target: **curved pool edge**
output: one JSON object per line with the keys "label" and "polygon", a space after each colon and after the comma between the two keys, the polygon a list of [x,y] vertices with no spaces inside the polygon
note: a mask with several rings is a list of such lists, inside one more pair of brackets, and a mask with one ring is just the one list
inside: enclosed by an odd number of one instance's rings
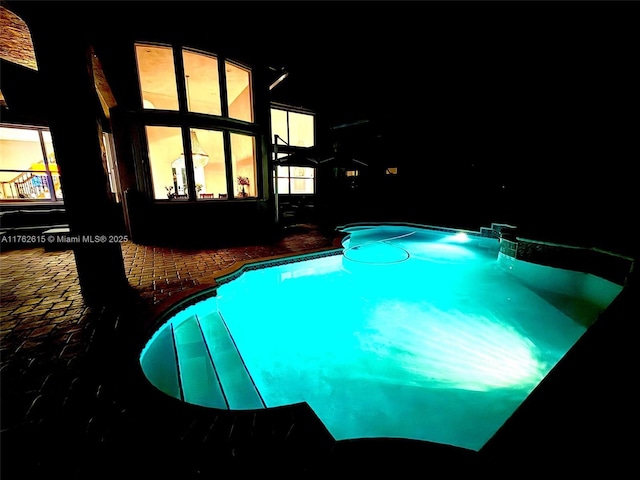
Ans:
{"label": "curved pool edge", "polygon": [[337,231],[344,232],[348,229],[355,230],[361,230],[383,226],[417,228],[445,233],[464,233],[473,237],[495,239],[499,242],[499,249],[502,254],[524,262],[588,273],[609,280],[622,286],[629,282],[636,269],[637,258],[623,253],[592,247],[539,240],[531,236],[523,236],[519,234],[517,226],[505,223],[492,223],[490,227],[480,227],[479,231],[452,227],[446,227],[405,222],[352,222],[335,227]]}
{"label": "curved pool edge", "polygon": [[342,249],[339,237],[333,240],[333,246],[309,250],[301,253],[289,253],[245,260],[239,261],[228,267],[217,271],[209,275],[201,277],[198,284],[188,289],[176,293],[154,305],[150,310],[149,321],[145,328],[146,332],[153,333],[158,326],[162,325],[163,321],[173,316],[176,312],[207,298],[214,296],[217,288],[221,285],[238,277],[247,271],[266,265],[276,265],[282,263],[291,263],[304,260],[314,256],[323,256],[339,254]]}
{"label": "curved pool edge", "polygon": [[482,228],[478,231],[460,228],[438,226],[425,224],[421,224],[409,222],[351,222],[336,227],[336,231],[343,232],[348,229],[362,229],[379,227],[384,226],[398,227],[417,228],[424,230],[435,231],[443,233],[465,233],[472,236],[498,238],[498,235],[503,227],[514,228],[513,226],[505,224],[492,224],[492,227]]}
{"label": "curved pool edge", "polygon": [[[215,412],[233,415],[237,414],[242,416],[265,411],[278,411],[282,409],[291,409],[296,410],[305,406],[317,417],[309,405],[305,402],[267,408],[249,409],[220,409],[189,403],[169,395],[162,391],[148,379],[139,360],[141,352],[143,352],[159,328],[177,313],[192,305],[216,295],[219,286],[240,276],[245,272],[266,265],[302,261],[310,257],[316,256],[320,257],[339,254],[342,250],[339,235],[333,242],[333,246],[308,250],[304,252],[282,254],[239,261],[228,267],[217,271],[212,274],[199,278],[199,284],[182,291],[176,293],[152,306],[145,317],[143,324],[142,338],[137,351],[137,360],[133,366],[134,374],[138,381],[142,393],[158,407],[162,406],[171,409],[175,412],[190,412],[196,416],[202,416],[204,412]],[[318,417],[317,422],[331,435]]]}
{"label": "curved pool edge", "polygon": [[186,290],[178,292],[152,306],[150,310],[149,322],[144,330],[152,334],[156,328],[161,325],[163,320],[169,318],[172,314],[197,302],[215,294],[215,289],[221,285],[238,277],[244,272],[266,264],[291,263],[309,258],[315,255],[322,256],[340,253],[344,248],[344,241],[350,235],[345,232],[345,228],[370,228],[387,225],[397,227],[417,228],[444,233],[463,233],[475,237],[499,240],[501,228],[514,228],[510,225],[494,223],[490,228],[484,228],[478,231],[449,227],[443,227],[406,222],[355,222],[336,226],[334,230],[335,235],[331,247],[318,248],[296,253],[288,253],[239,261],[230,266],[200,278],[198,284]]}
{"label": "curved pool edge", "polygon": [[[174,294],[170,297],[159,302],[150,309],[143,326],[142,338],[137,353],[138,360],[134,364],[135,375],[149,399],[160,405],[179,411],[190,411],[196,415],[200,412],[212,411],[243,415],[263,411],[268,411],[284,409],[297,409],[304,405],[317,417],[313,410],[306,402],[302,402],[273,407],[250,409],[230,409],[214,408],[186,402],[178,398],[173,397],[164,392],[151,382],[145,373],[139,359],[141,354],[153,339],[154,335],[165,323],[179,312],[199,302],[215,296],[220,286],[239,277],[245,272],[271,265],[291,263],[313,258],[337,255],[342,252],[342,247],[338,247],[341,238],[337,237],[332,246],[295,253],[289,253],[239,261],[228,267],[200,279],[199,284]],[[317,422],[330,434],[321,420],[317,418]]]}
{"label": "curved pool edge", "polygon": [[492,224],[491,228],[477,231],[448,227],[443,227],[405,222],[354,222],[336,226],[334,238],[331,247],[316,248],[303,252],[282,254],[239,261],[230,266],[200,278],[198,284],[186,290],[178,292],[152,306],[149,318],[149,322],[146,326],[145,331],[150,334],[149,338],[162,323],[178,311],[216,294],[215,290],[221,285],[238,277],[246,271],[258,268],[265,265],[276,265],[282,263],[293,263],[317,256],[337,255],[344,250],[344,241],[350,236],[344,229],[351,228],[370,228],[384,226],[415,228],[443,233],[463,233],[475,237],[499,240],[499,232],[502,227],[512,227],[505,224]]}
{"label": "curved pool edge", "polygon": [[[241,261],[228,268],[217,271],[199,284],[186,291],[182,291],[155,305],[151,329],[172,316],[175,312],[214,294],[217,287],[236,278],[246,271],[255,268],[260,268],[266,264],[291,263],[308,258],[312,255],[317,254],[321,256],[337,254],[342,250],[340,244],[344,238],[337,237],[334,243],[334,247],[311,250],[303,253],[285,254]],[[333,441],[332,451],[358,457],[358,451],[367,456],[371,454],[371,450],[375,451],[378,447],[388,449],[398,444],[398,450],[403,452],[416,449],[432,452],[437,456],[443,449],[451,451],[452,458],[470,457],[472,463],[477,461],[478,455],[485,457],[490,456],[492,448],[488,448],[484,451],[467,453],[464,449],[457,447],[419,440],[375,438],[341,440],[337,441],[331,437]],[[156,389],[159,395],[167,398],[171,403],[180,404],[179,410],[193,412],[215,410],[233,416],[237,415],[243,417],[255,414],[255,410],[223,410],[186,403],[168,396],[164,393]],[[300,403],[269,408],[260,411],[280,410],[284,411],[300,409]],[[497,450],[501,451],[505,446],[502,432],[492,441],[500,445]],[[393,224],[397,226],[419,227],[429,229],[429,226],[410,224]],[[447,232],[458,232],[463,230],[446,228],[441,230]],[[414,448],[406,445],[418,443],[420,445]],[[147,381],[148,386],[155,389],[153,385]],[[301,402],[312,411],[306,402]],[[319,424],[326,428],[318,417]],[[471,232],[477,235],[483,236],[477,232]],[[606,317],[609,312],[603,313]],[[618,299],[614,305],[618,305]],[[365,224],[371,226],[375,224]],[[505,441],[509,443],[510,439]]]}

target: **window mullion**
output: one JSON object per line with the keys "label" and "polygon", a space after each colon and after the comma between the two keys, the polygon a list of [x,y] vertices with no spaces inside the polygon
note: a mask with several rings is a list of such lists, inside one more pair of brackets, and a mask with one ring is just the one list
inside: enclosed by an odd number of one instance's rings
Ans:
{"label": "window mullion", "polygon": [[42,153],[45,170],[46,179],[50,194],[50,201],[57,201],[53,179],[50,170],[47,155],[43,133],[42,128],[37,130]]}
{"label": "window mullion", "polygon": [[218,67],[219,87],[220,91],[221,111],[222,116],[227,118],[231,115],[229,115],[228,95],[227,89],[226,70],[226,60],[218,56],[218,61],[217,65]]}
{"label": "window mullion", "polygon": [[185,76],[182,49],[181,45],[174,45],[173,48],[174,65],[176,80],[179,107],[179,111],[183,114],[188,111]]}
{"label": "window mullion", "polygon": [[287,145],[291,145],[290,138],[290,112],[287,111],[286,114],[286,139]]}
{"label": "window mullion", "polygon": [[183,152],[187,182],[187,193],[190,200],[196,199],[195,182],[195,178],[193,164],[190,126],[189,119],[189,110],[187,94],[187,87],[184,68],[183,50],[181,45],[173,45],[174,55],[174,64],[178,94],[178,98],[182,132]]}
{"label": "window mullion", "polygon": [[[235,180],[233,176],[233,166],[231,148],[231,135],[229,130],[224,130],[223,133],[224,155],[225,160],[225,164],[227,187],[227,191],[230,195],[229,194],[229,198],[235,198]],[[223,107],[223,113],[224,111],[224,105]]]}
{"label": "window mullion", "polygon": [[196,198],[195,183],[195,178],[193,166],[191,138],[190,129],[188,125],[183,125],[182,130],[183,153],[187,180],[188,198],[191,200]]}

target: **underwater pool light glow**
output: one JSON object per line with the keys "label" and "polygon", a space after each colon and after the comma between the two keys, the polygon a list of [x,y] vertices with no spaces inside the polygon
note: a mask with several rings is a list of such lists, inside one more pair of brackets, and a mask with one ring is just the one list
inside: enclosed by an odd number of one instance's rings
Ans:
{"label": "underwater pool light glow", "polygon": [[470,237],[464,232],[459,232],[457,233],[451,237],[451,241],[458,243],[467,243],[471,241]]}
{"label": "underwater pool light glow", "polygon": [[[376,332],[367,337],[362,350],[375,350],[376,355],[397,366],[397,370],[386,370],[391,376],[390,381],[406,379],[408,372],[417,375],[410,381],[446,388],[452,388],[476,391],[487,391],[497,388],[533,388],[549,370],[548,366],[541,360],[536,346],[513,328],[487,316],[457,311],[446,312],[432,307],[409,305],[394,302],[380,305],[367,328]],[[389,322],[389,318],[395,318],[395,322]]]}

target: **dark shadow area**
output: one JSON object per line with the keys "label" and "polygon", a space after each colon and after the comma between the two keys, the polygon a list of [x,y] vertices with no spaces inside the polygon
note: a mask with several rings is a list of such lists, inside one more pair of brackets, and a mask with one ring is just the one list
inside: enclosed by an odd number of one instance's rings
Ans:
{"label": "dark shadow area", "polygon": [[559,474],[575,475],[606,470],[611,476],[624,476],[637,469],[635,443],[627,441],[629,426],[638,422],[638,410],[634,404],[631,379],[638,367],[637,348],[638,289],[636,284],[630,284],[627,288],[576,344],[506,423],[480,452],[491,471],[502,476],[509,476],[512,465],[523,465],[530,474],[542,474],[551,470]]}

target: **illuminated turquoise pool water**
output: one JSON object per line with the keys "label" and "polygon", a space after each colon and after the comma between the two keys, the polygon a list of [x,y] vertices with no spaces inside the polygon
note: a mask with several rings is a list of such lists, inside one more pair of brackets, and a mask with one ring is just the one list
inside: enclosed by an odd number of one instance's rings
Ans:
{"label": "illuminated turquoise pool water", "polygon": [[346,229],[344,248],[303,257],[253,264],[229,277],[220,279],[220,285],[189,306],[166,318],[140,354],[141,367],[148,380],[162,392],[189,403],[220,409],[258,409],[307,402],[336,440],[379,437],[424,440],[478,451],[495,433],[623,288],[593,275],[530,264],[500,254],[498,240],[462,232],[407,226],[377,226]]}

